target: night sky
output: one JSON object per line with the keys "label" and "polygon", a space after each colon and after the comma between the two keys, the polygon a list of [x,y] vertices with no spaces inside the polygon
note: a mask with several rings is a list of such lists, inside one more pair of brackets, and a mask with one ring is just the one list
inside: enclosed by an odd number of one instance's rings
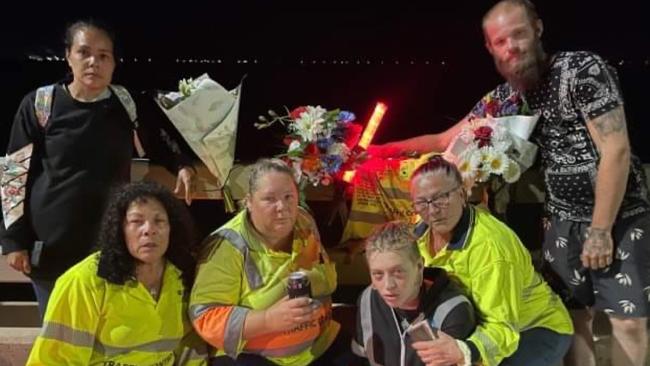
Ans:
{"label": "night sky", "polygon": [[[3,36],[0,70],[3,82],[0,109],[0,149],[4,150],[13,116],[23,95],[38,86],[57,81],[66,75],[67,68],[65,62],[29,60],[29,55],[44,57],[63,56],[62,36],[65,24],[78,18],[97,17],[111,24],[116,30],[120,56],[125,60],[118,66],[114,82],[127,86],[133,93],[158,89],[175,90],[178,79],[198,76],[203,72],[230,89],[245,75],[236,158],[247,161],[280,152],[280,129],[257,131],[252,126],[258,115],[271,108],[278,111],[304,104],[319,104],[326,108],[344,108],[352,111],[365,122],[377,100],[388,103],[389,110],[376,138],[380,142],[442,130],[464,116],[478,99],[501,81],[483,44],[479,20],[491,1],[440,1],[433,5],[378,5],[367,2],[349,2],[357,5],[337,5],[333,2],[294,2],[262,1],[231,4],[223,1],[201,3],[179,2],[163,5],[102,1],[63,6],[51,4],[42,6],[26,1],[11,12],[5,10],[0,17],[0,31]],[[650,21],[641,1],[537,1],[538,10],[545,23],[544,42],[547,50],[590,50],[599,53],[619,69],[633,145],[644,161],[650,162],[650,149],[645,141],[650,134],[647,86],[650,82]]]}

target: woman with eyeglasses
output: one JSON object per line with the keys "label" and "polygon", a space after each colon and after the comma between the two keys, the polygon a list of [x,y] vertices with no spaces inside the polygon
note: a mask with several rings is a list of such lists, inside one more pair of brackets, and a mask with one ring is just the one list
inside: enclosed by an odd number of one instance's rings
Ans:
{"label": "woman with eyeglasses", "polygon": [[485,365],[553,365],[560,361],[571,344],[573,329],[569,314],[559,298],[534,269],[529,253],[513,231],[486,211],[468,204],[461,176],[456,166],[439,156],[434,156],[414,172],[411,178],[411,197],[416,211],[422,219],[415,227],[415,233],[418,238],[418,246],[426,267],[439,267],[445,269],[451,277],[457,280],[475,305],[480,320],[477,329],[463,342],[458,342],[441,331],[437,340],[413,343],[414,347],[426,365],[468,365],[478,363]]}

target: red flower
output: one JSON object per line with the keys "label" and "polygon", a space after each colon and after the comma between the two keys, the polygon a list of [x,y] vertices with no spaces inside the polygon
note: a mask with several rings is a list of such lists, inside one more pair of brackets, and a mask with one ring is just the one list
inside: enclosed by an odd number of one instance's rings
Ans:
{"label": "red flower", "polygon": [[349,123],[346,128],[344,137],[344,141],[347,147],[351,149],[357,145],[361,136],[362,126],[358,124],[354,123]]}
{"label": "red flower", "polygon": [[491,135],[493,131],[491,127],[487,126],[482,126],[474,130],[475,141],[478,141],[478,144],[479,148],[490,144],[491,139]]}
{"label": "red flower", "polygon": [[321,162],[319,158],[313,156],[309,156],[304,158],[301,165],[301,169],[308,172],[316,172],[321,166]]}
{"label": "red flower", "polygon": [[292,112],[291,110],[289,117],[294,120],[300,117],[300,114],[307,111],[307,107],[305,106],[295,108]]}
{"label": "red flower", "polygon": [[482,126],[474,130],[474,135],[476,139],[490,139],[491,137],[492,131],[493,131],[491,127],[487,126]]}
{"label": "red flower", "polygon": [[499,109],[499,102],[496,100],[490,100],[486,105],[485,109],[486,113],[494,117],[498,115]]}
{"label": "red flower", "polygon": [[317,155],[319,154],[319,150],[316,144],[314,143],[312,143],[308,145],[305,150],[306,154],[311,155]]}
{"label": "red flower", "polygon": [[288,135],[283,138],[283,143],[288,146],[294,141],[299,139],[296,136],[292,135]]}

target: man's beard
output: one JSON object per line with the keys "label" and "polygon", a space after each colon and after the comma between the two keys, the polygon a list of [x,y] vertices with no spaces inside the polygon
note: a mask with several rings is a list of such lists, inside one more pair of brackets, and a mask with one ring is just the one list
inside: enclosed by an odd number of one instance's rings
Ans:
{"label": "man's beard", "polygon": [[523,55],[526,59],[522,60],[516,65],[512,67],[505,61],[494,59],[495,65],[498,71],[515,90],[522,91],[531,90],[537,86],[541,78],[545,68],[545,60],[546,56],[539,43],[531,49],[531,54]]}

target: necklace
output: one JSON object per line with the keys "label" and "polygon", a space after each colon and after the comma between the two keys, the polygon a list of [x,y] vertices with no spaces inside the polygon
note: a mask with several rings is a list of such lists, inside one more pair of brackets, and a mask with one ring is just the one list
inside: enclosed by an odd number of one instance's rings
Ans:
{"label": "necklace", "polygon": [[146,290],[147,290],[154,300],[158,300],[163,279],[164,275],[164,267],[162,266],[159,268],[161,269],[142,266],[136,269],[136,280],[140,282]]}

